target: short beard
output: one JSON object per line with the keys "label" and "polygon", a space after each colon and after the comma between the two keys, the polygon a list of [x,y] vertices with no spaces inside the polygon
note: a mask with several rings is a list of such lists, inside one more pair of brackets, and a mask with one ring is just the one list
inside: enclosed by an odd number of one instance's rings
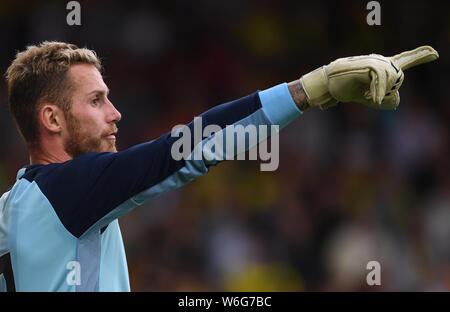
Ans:
{"label": "short beard", "polygon": [[109,141],[109,145],[107,150],[101,150],[102,139],[83,135],[81,132],[81,126],[79,121],[69,112],[64,114],[66,118],[68,134],[69,134],[69,138],[64,144],[65,151],[73,158],[75,158],[81,155],[92,152],[117,152],[115,141]]}

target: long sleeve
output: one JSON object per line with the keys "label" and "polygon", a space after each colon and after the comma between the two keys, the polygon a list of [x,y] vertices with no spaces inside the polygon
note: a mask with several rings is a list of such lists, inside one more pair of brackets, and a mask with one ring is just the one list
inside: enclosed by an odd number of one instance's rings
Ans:
{"label": "long sleeve", "polygon": [[[207,173],[210,167],[221,161],[207,160],[205,157],[175,160],[172,154],[172,146],[180,139],[169,132],[152,141],[134,146],[126,150],[115,153],[89,153],[62,164],[52,164],[45,166],[33,166],[27,169],[24,178],[36,182],[51,204],[62,223],[77,238],[87,232],[104,228],[113,220],[123,215],[135,207],[165,192],[182,186],[196,178]],[[258,92],[237,100],[216,106],[200,115],[202,123],[201,130],[211,125],[216,125],[223,129],[227,126],[276,125],[281,129],[301,114],[290,95],[285,83],[272,88]],[[201,142],[196,142],[194,135],[195,125],[194,121],[186,125],[190,130],[192,151],[217,137],[217,133],[201,138]],[[245,149],[253,147],[248,144]]]}

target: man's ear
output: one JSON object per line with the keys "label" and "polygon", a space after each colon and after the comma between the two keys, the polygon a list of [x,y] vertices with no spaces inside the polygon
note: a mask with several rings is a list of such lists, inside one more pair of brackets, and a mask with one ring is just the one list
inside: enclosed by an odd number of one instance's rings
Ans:
{"label": "man's ear", "polygon": [[65,123],[65,120],[63,112],[57,105],[49,103],[43,103],[39,111],[39,120],[43,129],[44,129],[52,133],[61,133],[62,130]]}

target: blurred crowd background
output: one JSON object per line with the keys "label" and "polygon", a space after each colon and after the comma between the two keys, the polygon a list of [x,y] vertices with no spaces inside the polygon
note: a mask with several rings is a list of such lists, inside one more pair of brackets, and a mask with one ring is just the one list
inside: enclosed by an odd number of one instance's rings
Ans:
{"label": "blurred crowd background", "polygon": [[[280,166],[275,172],[260,172],[258,161],[229,161],[212,168],[210,173],[177,190],[164,194],[120,219],[133,291],[450,291],[450,210],[449,89],[450,5],[445,1],[381,1],[381,26],[367,26],[367,1],[247,1],[236,0],[102,1],[80,1],[82,26],[67,26],[66,1],[37,1],[1,0],[0,5],[0,70],[4,73],[18,51],[45,40],[67,41],[93,49],[102,57],[105,67],[105,80],[111,90],[110,99],[122,114],[118,143],[120,150],[164,134],[177,124],[188,122],[208,108],[284,82],[288,82],[339,57],[373,53],[391,55],[423,45],[432,45],[440,54],[439,61],[408,70],[401,91],[401,103],[397,111],[376,111],[357,104],[341,104],[326,111],[309,110],[283,130],[280,136]],[[17,171],[29,161],[25,146],[17,132],[7,105],[7,90],[4,78],[0,83],[0,194],[14,183]],[[367,286],[367,262],[377,260],[381,266],[381,286]]]}

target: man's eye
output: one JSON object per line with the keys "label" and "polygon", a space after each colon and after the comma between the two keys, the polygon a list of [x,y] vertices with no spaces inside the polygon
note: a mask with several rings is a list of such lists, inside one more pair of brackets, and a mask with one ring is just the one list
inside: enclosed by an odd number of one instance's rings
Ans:
{"label": "man's eye", "polygon": [[99,100],[100,99],[96,98],[91,101],[91,102],[93,105],[97,105],[99,101]]}

